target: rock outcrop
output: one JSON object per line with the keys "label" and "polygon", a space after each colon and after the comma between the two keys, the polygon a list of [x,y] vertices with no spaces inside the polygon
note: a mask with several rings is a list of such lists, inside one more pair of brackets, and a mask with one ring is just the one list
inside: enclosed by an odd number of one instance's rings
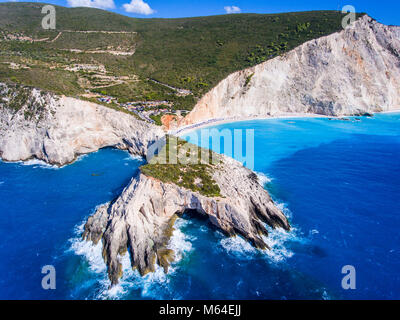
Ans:
{"label": "rock outcrop", "polygon": [[89,218],[85,226],[83,237],[96,243],[102,239],[103,243],[103,256],[108,266],[108,273],[112,284],[116,284],[122,273],[121,265],[119,256],[129,251],[132,267],[137,268],[141,275],[154,271],[155,262],[167,271],[169,263],[173,261],[174,255],[166,246],[171,235],[173,226],[176,216],[188,210],[208,218],[213,225],[229,236],[239,234],[257,248],[266,250],[267,246],[263,239],[263,235],[269,235],[264,223],[273,228],[279,228],[290,229],[288,221],[283,213],[277,208],[267,192],[259,183],[256,175],[237,161],[226,157],[222,157],[223,161],[213,170],[213,178],[221,189],[221,197],[207,197],[199,193],[141,174],[132,180],[118,199],[111,203],[100,207],[94,215]]}
{"label": "rock outcrop", "polygon": [[297,113],[309,113],[333,116],[339,116],[400,109],[400,27],[382,25],[366,15],[357,20],[354,24],[339,32],[307,42],[284,55],[270,60],[251,68],[231,74],[203,97],[188,116],[177,122],[181,126],[202,122],[210,119],[260,117],[276,116]]}
{"label": "rock outcrop", "polygon": [[6,161],[27,160],[31,158],[37,158],[51,164],[60,165],[71,163],[78,155],[92,152],[105,147],[113,147],[126,150],[133,154],[144,156],[149,145],[164,134],[160,128],[143,122],[130,115],[97,104],[63,96],[58,96],[27,87],[0,84],[0,157]]}
{"label": "rock outcrop", "polygon": [[[167,272],[169,264],[174,260],[174,254],[167,246],[176,216],[190,210],[208,218],[213,225],[228,235],[241,235],[256,247],[262,249],[268,248],[262,237],[269,234],[264,223],[273,228],[279,227],[289,230],[290,226],[285,216],[275,205],[269,195],[259,183],[256,175],[237,161],[221,155],[222,162],[213,165],[210,171],[213,183],[217,184],[219,188],[218,196],[208,196],[172,183],[163,182],[143,173],[132,179],[119,198],[109,204],[101,206],[93,216],[88,219],[83,237],[96,243],[102,239],[103,243],[103,254],[112,284],[116,284],[122,272],[119,256],[129,250],[133,267],[137,268],[142,275],[153,271],[156,262]],[[78,155],[92,152],[105,147],[112,147],[129,150],[133,154],[146,156],[150,145],[165,135],[161,129],[136,119],[131,115],[92,103],[62,96],[58,96],[28,87],[0,84],[0,155],[3,160],[14,161],[36,158],[51,164],[62,165],[72,162]]]}

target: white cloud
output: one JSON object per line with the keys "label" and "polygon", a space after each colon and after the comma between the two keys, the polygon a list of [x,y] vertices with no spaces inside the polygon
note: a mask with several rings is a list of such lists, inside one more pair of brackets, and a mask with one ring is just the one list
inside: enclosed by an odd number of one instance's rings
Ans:
{"label": "white cloud", "polygon": [[145,15],[149,15],[155,13],[156,11],[151,8],[147,3],[142,0],[131,0],[131,2],[129,3],[123,4],[123,8],[124,8],[126,12],[133,13],[135,13]]}
{"label": "white cloud", "polygon": [[114,9],[115,5],[114,0],[67,0],[69,6],[74,7],[90,7],[104,9]]}
{"label": "white cloud", "polygon": [[241,9],[239,7],[235,6],[225,6],[224,8],[227,14],[241,13]]}

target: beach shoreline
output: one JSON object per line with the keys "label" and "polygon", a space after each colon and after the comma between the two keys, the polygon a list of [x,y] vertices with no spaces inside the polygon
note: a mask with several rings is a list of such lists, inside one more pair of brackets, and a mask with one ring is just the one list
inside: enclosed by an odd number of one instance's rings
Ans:
{"label": "beach shoreline", "polygon": [[[241,122],[261,120],[286,119],[292,119],[313,118],[311,119],[320,118],[324,119],[329,118],[335,118],[339,119],[341,118],[358,117],[356,116],[330,116],[318,114],[306,113],[291,113],[289,114],[283,114],[271,116],[265,116],[243,117],[235,117],[215,119],[210,119],[206,121],[201,122],[178,128],[174,130],[170,130],[166,133],[173,135],[181,136],[197,130],[220,125]],[[386,111],[375,113],[377,114],[400,113],[400,108],[395,110]]]}
{"label": "beach shoreline", "polygon": [[191,132],[197,130],[215,126],[220,125],[241,122],[262,120],[285,119],[289,119],[312,118],[333,118],[330,116],[315,114],[300,114],[292,113],[294,114],[289,114],[273,116],[266,116],[244,117],[235,117],[220,119],[212,119],[187,126],[183,127],[173,130],[168,131],[168,134],[176,135],[180,136]]}
{"label": "beach shoreline", "polygon": [[329,118],[330,116],[321,115],[315,114],[302,114],[295,113],[291,114],[285,114],[273,116],[265,116],[243,117],[235,117],[215,119],[211,119],[201,122],[182,127],[177,129],[168,131],[168,134],[179,135],[186,134],[192,131],[209,127],[225,124],[258,120],[287,119],[310,118]]}

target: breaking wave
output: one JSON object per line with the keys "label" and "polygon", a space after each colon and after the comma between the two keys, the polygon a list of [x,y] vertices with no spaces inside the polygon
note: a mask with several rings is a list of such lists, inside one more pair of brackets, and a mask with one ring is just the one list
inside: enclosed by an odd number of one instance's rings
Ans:
{"label": "breaking wave", "polygon": [[71,245],[68,251],[84,258],[88,262],[90,272],[96,275],[97,282],[101,287],[95,294],[94,299],[118,299],[129,298],[129,295],[137,294],[131,298],[179,299],[180,297],[175,296],[168,285],[176,273],[179,267],[179,262],[193,249],[190,241],[190,237],[185,235],[180,229],[186,225],[187,221],[182,219],[178,219],[175,225],[176,226],[167,248],[174,250],[175,254],[175,260],[169,268],[168,274],[165,274],[163,269],[156,264],[154,273],[150,273],[142,278],[137,270],[132,270],[131,265],[130,257],[128,253],[119,257],[123,271],[123,275],[118,284],[110,288],[111,283],[107,275],[107,267],[102,257],[102,245],[101,241],[96,245],[90,242],[81,239],[81,235],[84,229],[85,221],[75,228],[76,237],[70,239]]}
{"label": "breaking wave", "polygon": [[296,229],[293,229],[289,232],[282,229],[274,229],[269,228],[269,233],[268,237],[264,236],[263,235],[263,239],[270,249],[263,251],[263,254],[270,262],[277,263],[283,262],[290,258],[294,255],[294,252],[290,249],[290,245],[295,242],[302,242],[305,240],[297,235]]}
{"label": "breaking wave", "polygon": [[143,161],[143,157],[138,155],[134,155],[130,153],[127,154],[129,155],[125,158],[124,159],[124,160],[128,160]]}
{"label": "breaking wave", "polygon": [[53,169],[57,169],[61,168],[55,165],[51,165],[47,163],[44,161],[36,159],[32,159],[30,160],[17,162],[24,166],[31,166],[34,168],[38,168]]}
{"label": "breaking wave", "polygon": [[[24,166],[31,166],[34,168],[53,169],[59,169],[63,168],[68,165],[68,164],[61,166],[53,165],[49,164],[42,160],[36,159],[30,159],[32,160],[22,161],[17,161],[17,163],[19,163]],[[75,163],[79,162],[86,158],[89,154],[82,154],[84,155],[80,155],[72,162]]]}
{"label": "breaking wave", "polygon": [[[230,254],[236,258],[248,260],[249,259],[254,259],[260,257],[266,258],[270,263],[280,263],[285,261],[293,256],[294,252],[290,249],[292,244],[297,243],[304,243],[308,241],[308,239],[302,236],[297,228],[293,227],[289,232],[283,229],[273,229],[266,225],[265,226],[268,231],[268,236],[261,236],[270,249],[264,250],[260,250],[253,247],[250,243],[240,236],[233,237],[220,240],[220,245]],[[284,212],[287,217],[291,219],[291,212],[284,203],[277,203],[277,207]]]}
{"label": "breaking wave", "polygon": [[280,202],[273,199],[277,208],[281,210],[288,219],[291,220],[293,216],[291,211],[288,207],[286,203]]}
{"label": "breaking wave", "polygon": [[269,237],[263,236],[263,239],[270,249],[264,250],[260,250],[255,248],[247,241],[240,236],[229,238],[225,238],[220,241],[220,245],[225,249],[228,254],[233,255],[236,259],[250,260],[262,257],[267,259],[270,263],[278,263],[283,262],[292,257],[294,253],[290,248],[290,244],[297,242],[302,242],[306,240],[296,235],[296,230],[292,229],[290,232],[280,229],[272,230],[271,228],[267,228],[269,232]]}
{"label": "breaking wave", "polygon": [[235,256],[235,258],[247,260],[248,259],[255,259],[258,252],[259,251],[255,248],[248,242],[240,236],[235,236],[237,237],[225,238],[220,241],[220,245],[226,250],[228,254]]}
{"label": "breaking wave", "polygon": [[265,187],[265,185],[271,182],[273,180],[270,178],[265,174],[261,172],[255,172],[258,178],[260,184]]}

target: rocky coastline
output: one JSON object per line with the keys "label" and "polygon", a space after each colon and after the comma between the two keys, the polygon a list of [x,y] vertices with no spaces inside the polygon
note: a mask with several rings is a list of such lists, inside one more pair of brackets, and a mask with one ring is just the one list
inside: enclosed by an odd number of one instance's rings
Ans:
{"label": "rocky coastline", "polygon": [[33,88],[10,84],[0,83],[0,156],[3,161],[25,161],[34,158],[53,165],[62,166],[73,162],[80,155],[90,153],[106,147],[112,147],[128,151],[134,155],[145,156],[147,148],[155,141],[164,135],[162,129],[139,120],[131,115],[93,103],[69,97],[59,96]]}
{"label": "rocky coastline", "polygon": [[390,111],[400,109],[400,26],[387,26],[379,23],[365,14],[352,25],[339,32],[307,42],[287,53],[250,68],[233,73],[226,78],[202,97],[191,112],[186,117],[164,118],[163,122],[166,130],[173,130],[215,119],[241,119],[279,117],[291,114],[304,114],[330,116],[348,116]]}
{"label": "rocky coastline", "polygon": [[[142,172],[138,177],[134,177],[119,197],[110,203],[99,207],[95,214],[89,218],[85,226],[83,238],[94,243],[103,242],[103,256],[108,268],[109,277],[113,285],[117,283],[122,274],[120,256],[129,252],[133,269],[137,268],[141,275],[154,271],[156,263],[168,271],[168,266],[174,259],[174,253],[167,248],[176,218],[188,211],[207,218],[211,224],[228,236],[240,235],[258,249],[269,249],[263,238],[269,235],[266,226],[288,230],[290,226],[286,217],[275,205],[268,193],[259,182],[256,175],[237,161],[224,156],[219,156],[221,161],[210,170],[211,179],[218,187],[218,195],[205,195],[200,192],[158,179]],[[111,147],[126,150],[135,155],[146,156],[149,147],[165,135],[160,128],[138,120],[131,115],[88,102],[44,92],[33,88],[4,84],[0,84],[1,97],[0,130],[0,157],[5,161],[22,161],[34,158],[59,166],[73,162],[78,155],[93,152],[105,147]]]}
{"label": "rocky coastline", "polygon": [[[219,119],[243,117],[268,117],[293,114],[319,114],[329,116],[360,115],[399,109],[400,103],[400,28],[381,25],[367,16],[363,16],[352,26],[340,32],[308,42],[288,53],[251,68],[232,74],[204,96],[186,118],[169,122],[169,129]],[[142,168],[141,173],[132,179],[119,197],[113,201],[98,208],[94,215],[88,219],[84,229],[83,238],[96,244],[103,241],[103,257],[108,267],[108,274],[112,285],[116,285],[122,275],[121,256],[129,254],[132,267],[142,275],[153,272],[157,263],[168,272],[168,267],[174,260],[174,254],[167,246],[177,217],[188,212],[207,218],[210,223],[228,236],[241,236],[255,247],[262,250],[268,248],[264,237],[268,236],[268,227],[290,230],[290,223],[259,182],[256,175],[237,161],[221,155],[220,161],[207,173],[218,188],[218,193],[206,195],[182,185],[158,178]],[[5,161],[22,161],[34,158],[59,166],[73,162],[77,156],[110,147],[126,150],[135,155],[146,156],[150,146],[166,134],[161,128],[141,121],[131,115],[93,103],[17,85],[0,83],[0,158]]]}
{"label": "rocky coastline", "polygon": [[103,244],[103,257],[108,267],[108,274],[112,284],[117,284],[122,274],[121,255],[129,254],[131,261],[132,268],[138,270],[141,276],[154,271],[156,263],[168,271],[168,266],[174,259],[174,253],[166,247],[172,234],[174,222],[177,217],[189,211],[193,214],[206,218],[216,228],[228,236],[241,236],[255,247],[262,250],[269,249],[263,238],[269,235],[266,226],[290,230],[290,225],[284,214],[277,207],[254,173],[235,160],[223,156],[221,163],[213,171],[213,177],[220,189],[221,195],[217,197],[209,197],[171,183],[166,183],[142,173],[136,178],[132,179],[119,198],[113,202],[102,206],[88,220],[85,226],[83,238],[96,244],[101,240]]}

